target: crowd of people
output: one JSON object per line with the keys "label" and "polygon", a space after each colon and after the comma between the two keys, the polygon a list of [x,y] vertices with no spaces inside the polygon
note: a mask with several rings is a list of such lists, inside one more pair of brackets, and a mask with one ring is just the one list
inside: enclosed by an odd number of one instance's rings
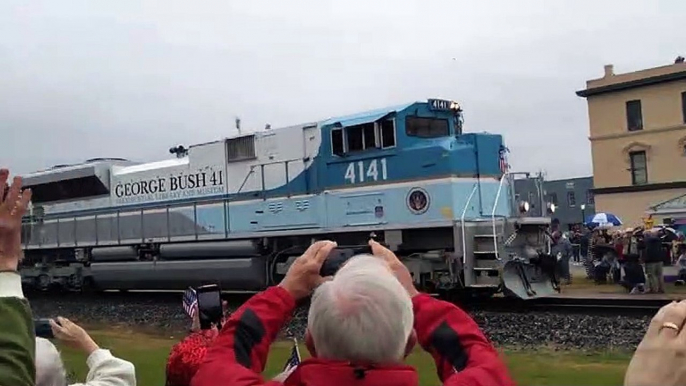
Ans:
{"label": "crowd of people", "polygon": [[665,293],[665,277],[663,269],[665,265],[675,265],[678,272],[675,285],[686,285],[686,246],[684,235],[668,227],[662,226],[647,229],[641,227],[613,230],[601,227],[580,229],[576,228],[561,238],[559,231],[553,234],[554,243],[563,252],[559,270],[563,279],[571,280],[569,261],[584,265],[587,278],[599,284],[612,283],[621,285],[633,294]]}
{"label": "crowd of people", "polygon": [[[407,355],[418,345],[433,357],[437,373],[444,385],[502,386],[515,384],[501,356],[470,316],[455,305],[418,292],[409,271],[393,252],[370,240],[372,253],[351,258],[332,277],[321,277],[321,267],[336,244],[330,241],[318,241],[293,263],[281,283],[255,295],[218,326],[194,331],[173,348],[166,367],[166,386],[349,385],[418,385],[419,375],[416,369],[403,363]],[[30,190],[21,191],[21,179],[15,177],[7,193],[0,198],[0,386],[66,386],[67,382],[60,354],[50,341],[36,338],[30,305],[23,295],[18,267],[21,256],[21,220],[31,196]],[[681,361],[686,343],[686,333],[682,330],[686,320],[686,301],[664,306],[653,319],[626,372],[625,385],[650,386],[686,385],[686,368]],[[58,317],[50,322],[54,337],[81,350],[85,355],[90,371],[84,384],[90,386],[127,386],[136,384],[134,365],[101,348],[81,327],[64,318]],[[282,326],[289,320],[298,302],[311,298],[305,344],[311,356],[274,378],[265,380],[262,375],[270,348]],[[4,186],[10,173],[0,169],[0,186]]]}

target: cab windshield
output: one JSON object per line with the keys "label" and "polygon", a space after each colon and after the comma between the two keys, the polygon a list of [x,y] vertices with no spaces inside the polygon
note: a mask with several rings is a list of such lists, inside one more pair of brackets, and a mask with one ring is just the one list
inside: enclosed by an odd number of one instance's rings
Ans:
{"label": "cab windshield", "polygon": [[423,138],[437,138],[450,136],[450,127],[448,119],[419,117],[413,116],[408,116],[405,121],[406,135],[409,136]]}

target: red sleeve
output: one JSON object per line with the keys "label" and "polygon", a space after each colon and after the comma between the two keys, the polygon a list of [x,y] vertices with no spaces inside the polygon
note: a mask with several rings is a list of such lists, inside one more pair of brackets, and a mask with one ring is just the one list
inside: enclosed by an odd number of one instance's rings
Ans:
{"label": "red sleeve", "polygon": [[254,296],[236,311],[231,316],[216,339],[208,350],[204,361],[191,382],[191,386],[249,386],[265,384],[261,374],[264,369],[270,346],[275,339],[279,331],[291,316],[295,307],[295,300],[288,292],[281,287],[276,286]]}
{"label": "red sleeve", "polygon": [[435,299],[425,293],[413,297],[413,304],[415,319],[415,327],[419,342],[424,349],[432,355],[436,364],[438,375],[445,386],[513,386],[514,382],[510,377],[507,368],[495,349],[483,334],[473,319],[455,305]]}

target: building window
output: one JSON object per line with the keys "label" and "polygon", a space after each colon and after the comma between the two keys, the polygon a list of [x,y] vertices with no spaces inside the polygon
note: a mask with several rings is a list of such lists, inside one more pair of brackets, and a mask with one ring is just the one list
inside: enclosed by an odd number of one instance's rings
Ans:
{"label": "building window", "polygon": [[558,198],[556,193],[550,193],[549,198],[550,203],[557,205],[558,205]]}
{"label": "building window", "polygon": [[682,108],[682,112],[683,122],[686,123],[686,92],[682,92],[681,96]]}
{"label": "building window", "polygon": [[592,191],[591,190],[587,190],[586,195],[586,203],[589,205],[594,205],[594,196]]}
{"label": "building window", "polygon": [[641,101],[639,100],[626,101],[626,109],[627,125],[628,131],[638,131],[643,129],[643,128]]}
{"label": "building window", "polygon": [[629,154],[630,158],[632,185],[640,185],[647,184],[648,180],[647,176],[647,172],[646,151],[636,151]]}
{"label": "building window", "polygon": [[444,119],[430,118],[425,118],[412,116],[408,116],[405,121],[406,129],[406,135],[423,138],[432,138],[445,137],[450,135],[450,132],[448,120]]}
{"label": "building window", "polygon": [[576,203],[575,194],[573,191],[568,191],[567,194],[567,202],[569,207],[575,207]]}

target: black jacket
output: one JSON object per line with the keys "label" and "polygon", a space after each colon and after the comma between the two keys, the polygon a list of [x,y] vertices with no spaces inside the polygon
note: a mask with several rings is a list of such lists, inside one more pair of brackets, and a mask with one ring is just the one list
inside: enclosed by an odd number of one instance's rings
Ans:
{"label": "black jacket", "polygon": [[638,284],[646,282],[644,272],[642,266],[636,262],[627,262],[624,267],[625,275],[624,279],[627,283],[631,284],[632,287]]}
{"label": "black jacket", "polygon": [[661,262],[663,261],[665,252],[660,238],[655,236],[646,236],[643,241],[644,251],[643,258],[646,263]]}

